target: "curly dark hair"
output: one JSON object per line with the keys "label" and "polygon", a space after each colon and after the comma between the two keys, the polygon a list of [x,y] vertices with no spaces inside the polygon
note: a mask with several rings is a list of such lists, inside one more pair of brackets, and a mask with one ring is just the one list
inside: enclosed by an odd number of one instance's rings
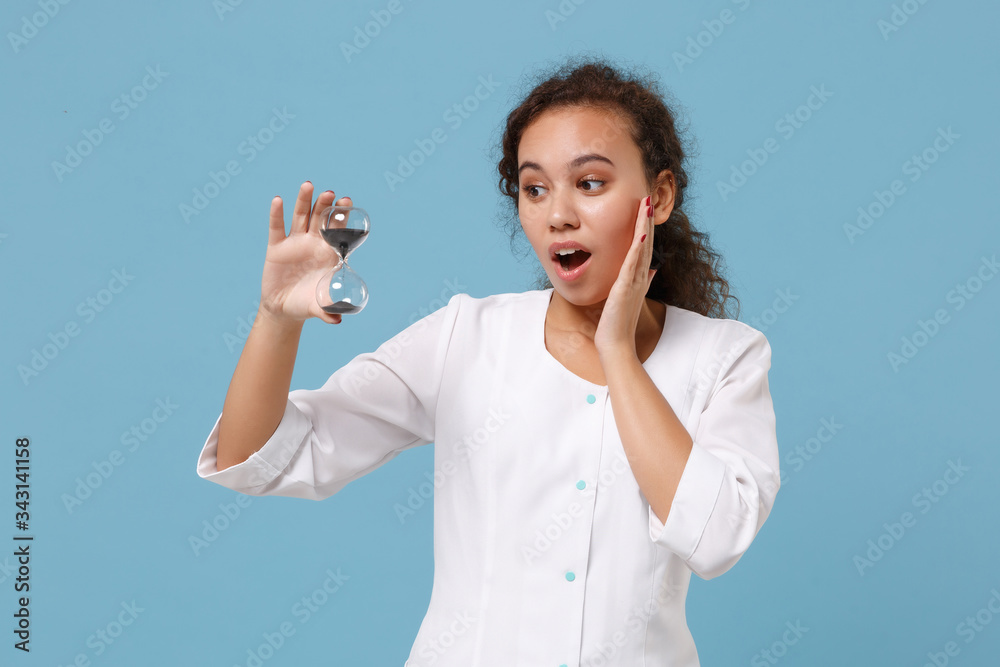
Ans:
{"label": "curly dark hair", "polygon": [[[533,84],[531,90],[507,117],[500,146],[503,152],[498,161],[499,185],[505,210],[501,217],[509,234],[512,249],[517,253],[513,242],[524,234],[518,216],[518,147],[525,129],[546,110],[572,107],[587,107],[615,113],[625,122],[631,137],[641,152],[648,191],[652,191],[658,175],[665,169],[673,174],[675,189],[673,209],[668,219],[654,227],[652,268],[659,268],[650,284],[647,297],[708,316],[725,318],[728,298],[736,301],[738,314],[740,301],[729,293],[729,284],[717,268],[723,264],[721,257],[710,246],[707,234],[695,229],[684,211],[685,193],[689,178],[684,166],[687,153],[675,124],[675,114],[666,104],[655,77],[611,65],[606,58],[579,60],[573,57],[555,66],[555,70],[537,75],[541,82]],[[546,289],[553,286],[539,263],[540,274],[534,289]],[[680,106],[672,101],[671,108]]]}

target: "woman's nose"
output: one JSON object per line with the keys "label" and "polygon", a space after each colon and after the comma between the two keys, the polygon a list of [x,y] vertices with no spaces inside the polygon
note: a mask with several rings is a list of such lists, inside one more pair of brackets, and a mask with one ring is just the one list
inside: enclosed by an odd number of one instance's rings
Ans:
{"label": "woman's nose", "polygon": [[578,222],[575,210],[570,197],[566,194],[554,192],[550,198],[550,206],[547,213],[549,225],[554,228],[559,228],[569,226],[575,226]]}

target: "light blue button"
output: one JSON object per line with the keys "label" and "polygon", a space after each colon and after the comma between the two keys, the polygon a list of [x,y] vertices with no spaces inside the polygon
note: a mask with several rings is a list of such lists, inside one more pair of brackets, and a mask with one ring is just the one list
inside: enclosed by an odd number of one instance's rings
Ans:
{"label": "light blue button", "polygon": [[595,403],[596,399],[596,397],[592,394],[588,394],[587,399],[586,397],[587,402],[591,404]]}
{"label": "light blue button", "polygon": [[562,664],[558,667],[566,667],[568,666],[564,663],[565,664]]}
{"label": "light blue button", "polygon": [[567,572],[565,576],[568,582],[569,581],[573,581],[575,578],[575,574],[572,572]]}
{"label": "light blue button", "polygon": [[582,480],[581,480],[577,482],[576,487],[581,490],[585,489],[586,483]]}

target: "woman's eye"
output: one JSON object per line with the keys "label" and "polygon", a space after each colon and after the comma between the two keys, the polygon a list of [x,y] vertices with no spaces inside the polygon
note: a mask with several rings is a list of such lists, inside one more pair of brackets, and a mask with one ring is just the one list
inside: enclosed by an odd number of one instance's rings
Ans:
{"label": "woman's eye", "polygon": [[[534,199],[542,196],[535,191],[540,190],[544,191],[546,187],[535,185],[528,185],[521,188],[525,192],[529,199]],[[580,184],[589,183],[596,183],[601,185],[596,186],[584,187],[584,190],[591,191],[598,189],[605,184],[605,181],[597,179],[584,179],[579,182]]]}

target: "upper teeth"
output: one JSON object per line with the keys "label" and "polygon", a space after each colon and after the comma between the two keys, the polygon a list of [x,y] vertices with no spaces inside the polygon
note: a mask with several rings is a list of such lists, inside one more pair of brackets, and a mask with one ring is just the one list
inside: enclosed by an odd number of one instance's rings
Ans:
{"label": "upper teeth", "polygon": [[555,253],[557,255],[567,255],[575,252],[581,249],[571,248],[556,250]]}

